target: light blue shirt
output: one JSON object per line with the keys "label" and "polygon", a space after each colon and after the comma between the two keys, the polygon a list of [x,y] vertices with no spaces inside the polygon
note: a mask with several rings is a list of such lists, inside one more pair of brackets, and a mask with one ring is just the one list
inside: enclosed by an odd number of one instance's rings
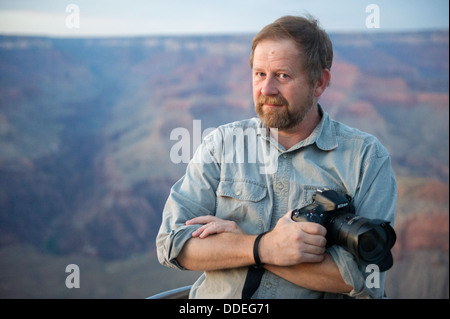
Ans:
{"label": "light blue shirt", "polygon": [[[156,240],[158,257],[161,264],[182,270],[176,259],[184,244],[199,225],[186,226],[184,222],[195,217],[210,214],[225,219],[234,221],[248,234],[257,234],[273,229],[279,219],[291,209],[300,208],[311,203],[316,190],[326,188],[350,195],[358,215],[373,219],[382,219],[394,223],[397,194],[397,185],[388,152],[375,137],[333,120],[318,106],[323,118],[309,137],[287,150],[275,141],[257,118],[231,123],[219,127],[206,137],[189,164],[185,175],[173,186],[163,212],[162,223]],[[373,281],[374,271],[368,271],[365,265],[357,263],[354,257],[342,247],[335,245],[326,249],[338,267],[345,282],[355,288],[347,295],[325,293],[302,288],[266,271],[253,298],[305,298],[382,297],[384,292],[385,272]],[[248,267],[234,269],[207,271],[196,281],[191,290],[190,298],[241,298]]]}

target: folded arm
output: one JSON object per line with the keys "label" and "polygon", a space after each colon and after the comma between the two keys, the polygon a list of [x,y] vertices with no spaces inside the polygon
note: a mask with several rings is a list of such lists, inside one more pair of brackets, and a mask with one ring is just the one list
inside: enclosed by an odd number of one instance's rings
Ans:
{"label": "folded arm", "polygon": [[187,241],[177,258],[178,263],[186,269],[203,271],[241,267],[251,265],[253,262],[252,246],[256,236],[225,232],[202,238],[198,237],[193,237]]}
{"label": "folded arm", "polygon": [[[260,258],[267,270],[293,283],[311,290],[339,293],[347,293],[353,288],[345,284],[336,265],[329,255],[325,253],[325,237],[326,231],[323,226],[313,223],[297,223],[290,220],[290,211],[279,221],[274,229],[262,237],[259,247]],[[186,224],[204,224],[192,234],[192,238],[188,240],[177,258],[178,263],[187,269],[196,270],[213,270],[249,266],[254,264],[253,247],[256,235],[250,235],[243,232],[236,223],[211,216],[205,216],[192,219]]]}
{"label": "folded arm", "polygon": [[282,278],[302,287],[312,290],[334,293],[349,293],[353,288],[344,282],[337,266],[329,255],[325,252],[323,261],[318,263],[304,263],[291,266],[286,266],[264,265],[265,269],[273,273]]}

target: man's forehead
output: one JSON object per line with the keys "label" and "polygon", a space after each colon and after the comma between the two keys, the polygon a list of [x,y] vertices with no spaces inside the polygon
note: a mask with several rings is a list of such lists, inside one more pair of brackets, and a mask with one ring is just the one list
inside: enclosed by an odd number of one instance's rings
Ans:
{"label": "man's forehead", "polygon": [[254,68],[259,64],[263,64],[269,62],[273,63],[288,64],[290,65],[299,63],[301,55],[299,50],[294,41],[287,39],[283,39],[279,40],[263,40],[256,46],[254,56]]}

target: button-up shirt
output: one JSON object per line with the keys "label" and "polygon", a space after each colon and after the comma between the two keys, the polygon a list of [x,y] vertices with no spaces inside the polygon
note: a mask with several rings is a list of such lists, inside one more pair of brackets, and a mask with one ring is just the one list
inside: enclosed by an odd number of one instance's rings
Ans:
{"label": "button-up shirt", "polygon": [[[309,137],[286,150],[273,137],[277,130],[265,128],[258,118],[239,121],[218,127],[206,137],[195,153],[187,168],[186,173],[172,188],[163,212],[162,223],[156,240],[158,257],[161,264],[182,270],[176,259],[186,241],[190,239],[193,231],[202,225],[185,225],[186,221],[195,217],[210,214],[226,220],[234,220],[247,234],[258,234],[273,229],[280,218],[292,209],[304,207],[313,201],[313,196],[318,189],[329,189],[352,196],[356,214],[366,218],[387,220],[393,226],[397,196],[397,187],[388,152],[382,144],[373,136],[333,120],[318,106],[323,117]],[[382,297],[384,292],[385,272],[377,273],[375,268],[368,268],[341,246],[333,245],[326,250],[336,264],[345,282],[354,288],[349,294],[334,294],[315,291],[298,286],[266,270],[253,298],[303,298]],[[190,298],[241,298],[248,267],[207,271],[194,283],[190,293]]]}

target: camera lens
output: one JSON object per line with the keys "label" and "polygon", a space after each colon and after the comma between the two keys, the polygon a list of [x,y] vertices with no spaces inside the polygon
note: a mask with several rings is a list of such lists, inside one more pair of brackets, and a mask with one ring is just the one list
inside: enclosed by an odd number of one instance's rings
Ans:
{"label": "camera lens", "polygon": [[381,226],[377,226],[364,233],[359,236],[359,253],[362,259],[366,260],[368,262],[376,261],[386,253],[386,249],[390,248],[387,244],[387,234]]}
{"label": "camera lens", "polygon": [[327,228],[331,230],[327,233],[328,239],[331,243],[335,243],[345,248],[359,259],[368,264],[372,263],[378,265],[381,271],[385,271],[391,267],[393,262],[390,250],[394,244],[396,239],[395,233],[389,223],[381,220],[372,220],[351,214],[343,213],[334,213],[330,223]]}

